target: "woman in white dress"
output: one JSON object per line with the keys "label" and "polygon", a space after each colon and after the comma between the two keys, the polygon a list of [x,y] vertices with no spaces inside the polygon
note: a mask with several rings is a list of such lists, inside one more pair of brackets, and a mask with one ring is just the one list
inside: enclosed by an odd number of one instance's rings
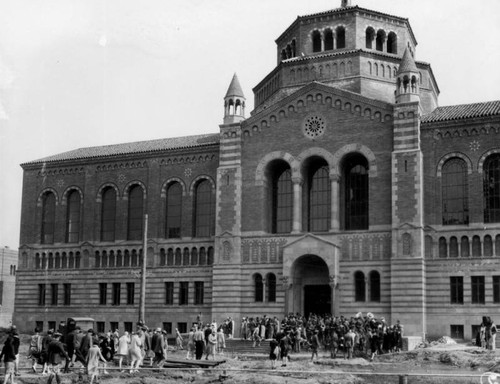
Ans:
{"label": "woman in white dress", "polygon": [[118,339],[116,355],[119,357],[119,369],[122,370],[122,364],[124,357],[128,357],[129,355],[129,346],[131,341],[130,338],[129,334],[126,330],[125,333]]}
{"label": "woman in white dress", "polygon": [[130,373],[138,372],[139,365],[142,360],[142,356],[141,349],[143,345],[140,335],[136,333],[133,333],[131,339],[129,351],[130,363]]}

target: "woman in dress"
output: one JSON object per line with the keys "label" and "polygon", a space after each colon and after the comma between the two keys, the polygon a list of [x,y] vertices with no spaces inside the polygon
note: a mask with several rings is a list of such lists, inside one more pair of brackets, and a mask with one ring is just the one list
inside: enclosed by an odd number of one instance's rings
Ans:
{"label": "woman in dress", "polygon": [[207,361],[209,357],[211,354],[213,358],[214,361],[215,359],[215,353],[217,341],[217,338],[215,330],[213,330],[212,333],[209,334],[208,339],[208,343],[206,351],[207,351],[206,358]]}
{"label": "woman in dress", "polygon": [[128,332],[126,332],[118,339],[116,355],[119,357],[119,369],[122,370],[122,364],[124,357],[128,357],[129,355],[129,347],[131,340]]}
{"label": "woman in dress", "polygon": [[142,346],[142,341],[140,335],[136,333],[133,333],[130,342],[130,348],[128,352],[130,359],[130,373],[139,372],[139,366],[142,360],[142,354],[141,350]]}

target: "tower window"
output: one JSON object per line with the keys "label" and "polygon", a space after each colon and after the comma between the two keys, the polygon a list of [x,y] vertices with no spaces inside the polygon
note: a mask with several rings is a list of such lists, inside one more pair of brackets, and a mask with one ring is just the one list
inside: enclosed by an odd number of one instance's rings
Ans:
{"label": "tower window", "polygon": [[179,182],[175,182],[167,188],[166,215],[166,238],[179,238],[181,235],[182,202],[182,188]]}
{"label": "tower window", "polygon": [[375,38],[375,31],[372,27],[368,27],[366,30],[366,36],[365,34],[366,44],[366,48],[369,49],[373,49],[373,42]]}
{"label": "tower window", "polygon": [[333,33],[331,29],[327,29],[324,33],[324,47],[325,51],[332,50],[334,49],[334,38]]}
{"label": "tower window", "polygon": [[312,34],[312,44],[313,52],[321,52],[321,35],[319,31],[315,30]]}
{"label": "tower window", "polygon": [[386,35],[385,31],[381,30],[379,30],[378,32],[377,30],[376,41],[376,50],[379,51],[383,51],[385,40],[386,42]]}
{"label": "tower window", "polygon": [[340,26],[336,28],[336,47],[337,49],[341,49],[346,47],[346,43],[345,28],[342,26]]}
{"label": "tower window", "polygon": [[390,32],[388,35],[387,42],[387,51],[388,53],[397,54],[397,36],[394,32]]}

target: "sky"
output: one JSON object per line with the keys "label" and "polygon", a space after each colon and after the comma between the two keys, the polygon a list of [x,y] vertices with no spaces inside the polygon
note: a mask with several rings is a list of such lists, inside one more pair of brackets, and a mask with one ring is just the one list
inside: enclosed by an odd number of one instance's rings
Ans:
{"label": "sky", "polygon": [[[247,117],[253,106],[252,88],[276,66],[276,39],[298,16],[325,11],[340,6],[340,0],[230,0],[0,0],[0,178],[3,182],[0,191],[0,247],[18,248],[22,185],[22,163],[78,148],[196,134],[217,133],[223,118],[223,99],[233,75],[237,73],[247,100]],[[417,41],[416,60],[430,63],[441,91],[439,105],[449,105],[500,100],[500,0],[352,0],[352,4],[409,19]]]}

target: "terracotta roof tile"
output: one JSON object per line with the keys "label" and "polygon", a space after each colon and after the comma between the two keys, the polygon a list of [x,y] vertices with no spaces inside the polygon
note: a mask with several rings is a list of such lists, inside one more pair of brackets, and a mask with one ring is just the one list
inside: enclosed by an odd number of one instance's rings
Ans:
{"label": "terracotta roof tile", "polygon": [[483,117],[498,115],[500,115],[500,100],[495,101],[469,104],[438,107],[432,112],[426,115],[422,116],[422,124],[428,123],[463,119]]}
{"label": "terracotta roof tile", "polygon": [[219,144],[219,134],[206,134],[202,135],[197,135],[173,138],[168,138],[128,143],[110,145],[94,147],[81,148],[39,159],[22,164],[22,165],[70,160],[99,158],[101,157],[142,153],[155,152],[176,149],[191,148]]}

